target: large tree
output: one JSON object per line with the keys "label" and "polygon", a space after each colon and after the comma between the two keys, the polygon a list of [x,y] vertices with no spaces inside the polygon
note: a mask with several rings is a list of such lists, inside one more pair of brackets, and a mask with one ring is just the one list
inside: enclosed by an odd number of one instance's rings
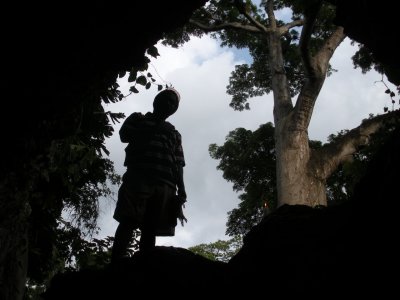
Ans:
{"label": "large tree", "polygon": [[[271,122],[259,126],[257,130],[253,131],[242,128],[237,128],[228,134],[223,145],[211,144],[209,150],[211,157],[220,161],[217,168],[223,172],[223,177],[228,181],[233,183],[233,191],[242,192],[239,196],[240,202],[237,207],[228,212],[228,218],[226,232],[228,236],[245,235],[254,226],[259,223],[264,216],[275,209],[277,197],[276,186],[276,161],[274,139],[274,127]],[[327,181],[327,205],[335,205],[350,200],[353,195],[354,187],[364,175],[366,167],[379,148],[385,143],[387,139],[398,124],[394,124],[390,126],[385,126],[372,135],[368,145],[357,149],[352,155],[352,159],[340,165]],[[328,143],[341,139],[349,130],[343,130],[335,134],[331,134],[328,138]],[[309,147],[314,150],[322,148],[324,143],[318,141],[309,141]]]}
{"label": "large tree", "polygon": [[[335,7],[324,1],[261,1],[258,7],[250,1],[230,0],[211,0],[202,8],[196,11],[185,28],[166,37],[165,44],[177,46],[189,40],[190,35],[201,36],[207,33],[221,41],[223,46],[247,48],[253,59],[251,65],[245,64],[236,66],[227,89],[228,94],[232,95],[231,107],[238,110],[249,109],[248,98],[273,92],[275,130],[274,135],[276,158],[276,178],[278,207],[284,204],[298,204],[314,206],[327,204],[326,181],[339,165],[348,159],[358,146],[366,143],[369,136],[381,126],[384,120],[396,115],[397,112],[379,116],[365,121],[359,126],[331,143],[313,151],[309,145],[308,130],[314,107],[326,78],[332,70],[329,62],[336,49],[346,37],[341,26],[334,26]],[[354,60],[355,66],[361,66],[364,72],[373,66],[378,71],[382,70],[365,47],[361,47]],[[292,13],[291,21],[280,20],[278,11],[287,7]]]}

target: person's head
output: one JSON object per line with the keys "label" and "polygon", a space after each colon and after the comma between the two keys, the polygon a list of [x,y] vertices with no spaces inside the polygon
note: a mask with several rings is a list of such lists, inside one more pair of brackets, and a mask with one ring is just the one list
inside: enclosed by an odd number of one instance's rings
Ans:
{"label": "person's head", "polygon": [[179,93],[174,89],[173,88],[169,88],[167,89],[162,91],[155,96],[153,103],[153,113],[164,118],[166,118],[173,114],[177,111],[179,105],[180,97]]}

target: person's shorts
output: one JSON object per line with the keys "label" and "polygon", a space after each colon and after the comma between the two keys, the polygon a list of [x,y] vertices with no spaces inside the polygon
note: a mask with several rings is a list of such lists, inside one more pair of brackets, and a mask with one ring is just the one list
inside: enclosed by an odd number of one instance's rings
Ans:
{"label": "person's shorts", "polygon": [[121,223],[127,224],[135,228],[143,228],[143,226],[152,228],[158,236],[173,236],[175,233],[175,228],[177,224],[177,217],[173,211],[173,207],[176,206],[176,189],[167,184],[160,182],[154,182],[137,179],[138,180],[124,180],[118,192],[118,199],[113,218]]}

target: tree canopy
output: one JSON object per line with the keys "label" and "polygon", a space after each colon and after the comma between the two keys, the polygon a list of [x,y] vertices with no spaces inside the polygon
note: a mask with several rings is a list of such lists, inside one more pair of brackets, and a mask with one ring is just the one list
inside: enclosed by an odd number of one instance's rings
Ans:
{"label": "tree canopy", "polygon": [[208,259],[215,261],[227,262],[239,251],[243,244],[241,235],[238,235],[233,237],[228,240],[220,240],[207,244],[204,243],[187,248],[194,253],[202,256]]}
{"label": "tree canopy", "polygon": [[[255,1],[221,0],[210,0],[206,5],[195,12],[186,26],[173,33],[167,34],[163,43],[171,46],[176,47],[190,40],[190,36],[200,37],[208,33],[220,42],[221,46],[235,47],[239,49],[247,48],[253,61],[237,65],[231,75],[227,91],[232,97],[231,107],[237,110],[250,109],[248,101],[251,97],[260,96],[272,92],[272,77],[270,56],[267,35],[273,32],[275,26],[280,37],[285,75],[287,79],[290,96],[293,97],[299,94],[307,76],[301,51],[299,51],[301,34],[306,35],[302,30],[303,26],[313,26],[312,36],[308,40],[307,51],[312,55],[316,55],[328,38],[332,38],[332,34],[338,31],[338,27],[334,25],[335,7],[326,1],[311,1],[305,2],[293,0],[285,1],[260,1],[258,6]],[[366,47],[359,43],[359,49],[353,57],[354,66],[360,68],[364,74],[373,68],[382,74],[383,69]],[[335,69],[328,63],[326,73],[328,77]],[[306,18],[313,18],[314,24],[306,24]]]}

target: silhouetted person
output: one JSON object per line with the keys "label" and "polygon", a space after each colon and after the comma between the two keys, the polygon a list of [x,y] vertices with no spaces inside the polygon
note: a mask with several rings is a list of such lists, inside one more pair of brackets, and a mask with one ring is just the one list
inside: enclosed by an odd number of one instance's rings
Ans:
{"label": "silhouetted person", "polygon": [[139,228],[141,232],[139,247],[140,251],[155,248],[156,236],[174,236],[178,218],[182,225],[187,221],[182,211],[182,207],[186,201],[186,195],[183,177],[183,168],[185,164],[180,134],[173,125],[165,120],[179,108],[180,94],[175,90],[171,88],[162,91],[156,95],[153,104],[153,113],[149,112],[144,115],[140,113],[133,113],[124,122],[119,132],[122,143],[129,143],[125,150],[126,155],[124,164],[127,168],[123,176],[122,183],[118,193],[118,199],[113,218],[119,222],[116,232],[112,252],[112,261],[125,256],[130,241],[134,230]]}

